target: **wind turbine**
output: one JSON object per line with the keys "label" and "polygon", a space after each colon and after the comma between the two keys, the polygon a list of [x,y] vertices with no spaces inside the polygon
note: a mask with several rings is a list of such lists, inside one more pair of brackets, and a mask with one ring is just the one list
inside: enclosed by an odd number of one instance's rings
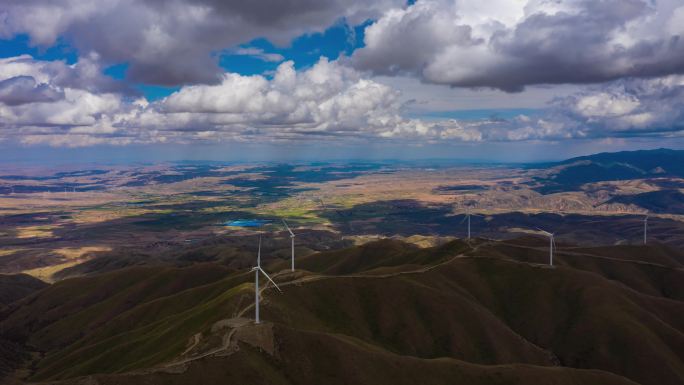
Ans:
{"label": "wind turbine", "polygon": [[648,222],[649,215],[646,215],[643,220],[644,224],[643,240],[643,244],[646,245],[647,243]]}
{"label": "wind turbine", "polygon": [[257,262],[257,266],[251,269],[255,272],[255,323],[258,324],[260,323],[259,310],[259,275],[260,271],[281,293],[282,291],[278,286],[268,275],[261,267],[260,264],[261,236],[259,238],[258,255]]}
{"label": "wind turbine", "polygon": [[466,211],[465,217],[463,219],[460,223],[462,224],[463,222],[467,220],[467,239],[470,240],[471,238],[471,216],[479,216],[476,214],[472,214],[471,215],[470,210],[469,207]]}
{"label": "wind turbine", "polygon": [[549,265],[553,267],[553,253],[556,246],[555,245],[554,234],[544,230],[537,228],[540,231],[545,235],[549,237],[549,243],[550,241],[549,248],[550,256]]}
{"label": "wind turbine", "polygon": [[294,247],[295,235],[291,230],[287,224],[284,219],[282,221],[284,225],[290,234],[291,242],[291,271],[294,272],[295,251]]}

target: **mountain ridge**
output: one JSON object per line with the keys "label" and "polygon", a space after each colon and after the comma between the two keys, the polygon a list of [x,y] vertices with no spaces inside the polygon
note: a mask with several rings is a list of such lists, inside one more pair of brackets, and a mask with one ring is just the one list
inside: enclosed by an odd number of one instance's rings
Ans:
{"label": "mountain ridge", "polygon": [[[77,383],[86,376],[103,384],[140,383],[164,378],[165,383],[184,383],[194,372],[205,384],[217,381],[219,373],[242,383],[315,383],[313,371],[335,383],[403,383],[425,376],[425,383],[442,383],[449,378],[469,379],[469,383],[523,383],[528,376],[541,376],[559,384],[676,384],[684,379],[684,285],[681,252],[654,246],[588,249],[559,244],[556,268],[545,266],[547,255],[546,242],[530,237],[504,242],[486,240],[456,241],[423,250],[398,241],[382,240],[337,251],[312,254],[299,260],[301,269],[293,274],[278,260],[264,265],[284,291],[281,295],[268,284],[262,288],[262,316],[266,323],[256,326],[249,321],[253,307],[253,275],[247,270],[233,270],[212,262],[172,268],[153,266],[132,267],[87,277],[67,279],[21,300],[0,316],[0,337],[12,336],[30,352],[40,352],[44,357],[33,363],[31,381]],[[246,373],[228,375],[217,367],[218,363],[237,362]],[[395,368],[402,378],[365,373],[371,367]],[[667,289],[658,283],[665,274],[669,276]],[[649,346],[649,354],[643,356],[641,346]],[[633,261],[629,255],[641,255],[641,261]],[[101,290],[82,290],[100,285]]]}

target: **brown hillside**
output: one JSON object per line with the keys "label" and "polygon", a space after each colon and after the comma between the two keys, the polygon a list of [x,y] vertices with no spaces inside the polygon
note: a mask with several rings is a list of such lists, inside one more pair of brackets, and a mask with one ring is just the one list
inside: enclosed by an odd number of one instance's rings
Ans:
{"label": "brown hillside", "polygon": [[[559,244],[558,267],[543,267],[546,251],[531,238],[522,242],[473,241],[472,246],[459,241],[424,250],[397,241],[381,241],[335,252],[324,252],[301,258],[295,275],[286,269],[276,272],[277,261],[266,267],[283,289],[282,295],[268,285],[262,286],[262,315],[268,322],[256,328],[248,321],[253,313],[253,273],[206,263],[180,268],[136,267],[88,277],[65,280],[22,300],[0,319],[0,336],[42,355],[31,364],[30,381],[67,380],[94,374],[100,383],[279,383],[298,384],[321,383],[479,383],[628,384],[630,380],[645,385],[680,384],[684,382],[684,303],[679,299],[678,268],[612,256],[613,250],[582,250]],[[658,283],[662,277],[671,277],[670,283]]]}

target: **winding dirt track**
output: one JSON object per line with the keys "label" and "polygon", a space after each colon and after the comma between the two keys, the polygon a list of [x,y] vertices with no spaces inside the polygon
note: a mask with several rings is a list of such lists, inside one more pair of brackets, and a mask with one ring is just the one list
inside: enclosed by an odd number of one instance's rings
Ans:
{"label": "winding dirt track", "polygon": [[[457,255],[433,265],[425,266],[418,269],[382,274],[354,274],[334,276],[330,275],[313,275],[300,278],[278,284],[281,287],[304,284],[312,282],[329,279],[385,279],[405,275],[421,274],[431,271],[461,258],[472,258],[472,256],[461,254]],[[244,318],[245,314],[254,308],[253,302],[241,309],[232,319],[235,320],[244,320],[247,322],[239,322],[242,324],[232,328],[228,334],[224,336],[222,346],[203,353],[202,354],[171,362],[164,365],[159,369],[163,370],[182,365],[213,355],[224,352],[229,352],[233,343],[233,338],[237,330],[241,327],[252,324]],[[259,289],[260,302],[265,305],[264,291],[268,289],[273,285],[268,279],[265,284]],[[283,270],[271,276],[274,280],[282,276],[291,274],[290,270]],[[185,350],[188,352],[199,343],[198,339],[194,338],[193,343]],[[487,242],[471,248],[475,252],[480,246],[491,243]]]}
{"label": "winding dirt track", "polygon": [[[471,248],[468,255],[462,253],[435,264],[422,267],[417,269],[401,271],[383,274],[372,274],[362,273],[343,275],[311,275],[279,283],[279,287],[284,287],[331,279],[386,279],[404,275],[422,274],[437,269],[442,266],[449,264],[458,259],[467,258],[483,258],[472,254],[481,247],[492,244],[492,241],[486,241]],[[245,318],[246,313],[253,310],[255,304],[251,301],[231,318],[239,325],[234,327],[224,336],[222,346],[199,355],[166,364],[161,368],[168,368],[189,363],[218,353],[229,352],[236,349],[233,338],[238,329],[252,324],[251,320]],[[665,268],[682,270],[682,269],[649,262],[592,255],[568,250],[559,251],[557,255],[578,256],[609,260],[614,262],[650,265]],[[546,268],[547,264],[533,263],[509,258],[491,257],[497,259],[515,263],[519,263]],[[272,287],[272,283],[267,280],[259,292],[261,303],[267,303],[263,293]],[[287,269],[273,274],[273,279],[293,274]],[[516,247],[538,250],[545,247],[539,247],[516,245]],[[552,352],[537,346],[540,349],[546,351],[555,359],[556,365],[560,365],[558,360]],[[189,351],[200,342],[195,340],[192,346],[185,351]],[[528,343],[533,344],[512,330],[522,340]]]}

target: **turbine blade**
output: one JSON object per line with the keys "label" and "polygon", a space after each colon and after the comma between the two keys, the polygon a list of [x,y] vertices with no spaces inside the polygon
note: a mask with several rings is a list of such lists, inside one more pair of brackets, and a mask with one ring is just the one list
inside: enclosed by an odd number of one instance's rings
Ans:
{"label": "turbine blade", "polygon": [[548,236],[552,236],[552,233],[549,232],[537,227],[537,230],[543,233]]}
{"label": "turbine blade", "polygon": [[287,230],[293,238],[295,235],[291,230],[283,218],[282,221]]}
{"label": "turbine blade", "polygon": [[258,254],[257,265],[260,269],[260,264],[261,246],[261,236],[259,236],[258,249]]}
{"label": "turbine blade", "polygon": [[461,225],[466,220],[468,215],[466,214],[460,222]]}
{"label": "turbine blade", "polygon": [[278,287],[278,286],[270,277],[270,276],[260,267],[258,268],[265,277],[281,292],[283,291]]}

